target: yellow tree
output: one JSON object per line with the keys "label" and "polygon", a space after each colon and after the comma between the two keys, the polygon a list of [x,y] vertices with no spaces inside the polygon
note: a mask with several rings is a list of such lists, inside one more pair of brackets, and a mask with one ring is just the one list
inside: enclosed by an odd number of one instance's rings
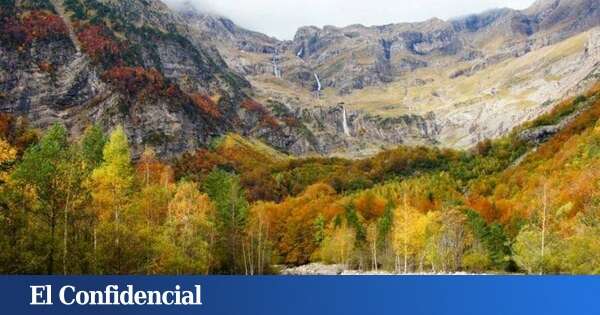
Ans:
{"label": "yellow tree", "polygon": [[16,149],[11,146],[6,140],[0,138],[0,182],[2,183],[6,182],[8,175],[9,170],[16,158],[17,153]]}
{"label": "yellow tree", "polygon": [[[108,141],[103,150],[103,161],[100,166],[93,171],[90,177],[89,186],[92,196],[92,206],[99,216],[100,224],[107,228],[107,236],[113,239],[114,243],[106,248],[112,251],[116,266],[110,266],[118,272],[121,272],[121,260],[122,250],[120,242],[120,236],[123,232],[121,226],[121,215],[127,204],[134,185],[134,172],[131,162],[130,152],[126,136],[122,127],[117,127],[111,134]],[[94,229],[94,251],[96,254],[97,237]]]}
{"label": "yellow tree", "polygon": [[206,194],[202,194],[198,189],[196,183],[190,182],[182,182],[177,185],[176,193],[168,205],[168,212],[167,219],[160,238],[157,249],[158,253],[153,263],[153,273],[182,274],[209,274],[212,258],[209,251],[214,240],[213,226],[209,219],[215,211],[212,203]]}
{"label": "yellow tree", "polygon": [[379,227],[377,223],[377,221],[373,221],[369,223],[367,227],[367,231],[366,235],[370,250],[372,258],[371,259],[372,269],[376,271],[378,270],[377,253],[377,244],[379,236]]}
{"label": "yellow tree", "polygon": [[322,243],[320,251],[321,259],[327,263],[334,263],[348,265],[354,250],[354,246],[356,238],[356,232],[345,223],[338,227],[331,226],[328,235]]}
{"label": "yellow tree", "polygon": [[136,196],[135,204],[138,210],[143,216],[147,223],[147,228],[151,229],[157,225],[163,224],[167,215],[167,205],[172,195],[174,188],[173,172],[170,166],[158,160],[153,149],[146,148],[136,165],[136,173],[138,181],[141,186],[141,191]]}
{"label": "yellow tree", "polygon": [[461,265],[462,258],[469,239],[471,239],[469,232],[466,228],[466,217],[461,210],[454,208],[448,208],[443,210],[440,217],[440,221],[442,225],[440,231],[436,239],[438,252],[443,272],[452,271],[456,271]]}
{"label": "yellow tree", "polygon": [[407,196],[405,195],[400,206],[396,208],[394,215],[393,240],[393,245],[396,256],[396,270],[399,270],[400,264],[399,257],[403,256],[403,272],[407,274],[408,270],[409,257],[418,254],[419,247],[417,241],[418,230],[416,228],[416,224],[419,220],[422,214],[408,203]]}
{"label": "yellow tree", "polygon": [[437,267],[442,264],[441,259],[440,240],[442,232],[442,224],[441,220],[442,214],[438,211],[429,211],[426,216],[426,229],[425,236],[426,240],[425,249],[425,257],[427,261],[431,266],[433,272],[435,272],[439,269]]}
{"label": "yellow tree", "polygon": [[416,263],[418,263],[419,271],[422,272],[424,268],[424,264],[426,256],[426,250],[428,242],[431,239],[432,229],[435,223],[435,212],[430,212],[425,215],[419,215],[411,227],[412,242],[411,242],[413,250],[415,254]]}
{"label": "yellow tree", "polygon": [[249,222],[246,230],[245,247],[248,248],[245,261],[247,261],[249,274],[264,274],[271,262],[271,256],[272,244],[270,240],[273,236],[275,220],[274,213],[277,212],[277,204],[270,202],[257,202],[251,207],[249,214]]}

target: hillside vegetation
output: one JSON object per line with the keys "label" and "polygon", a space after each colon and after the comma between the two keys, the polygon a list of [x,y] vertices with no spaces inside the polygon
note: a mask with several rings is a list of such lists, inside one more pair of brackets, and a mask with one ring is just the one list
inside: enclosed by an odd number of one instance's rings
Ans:
{"label": "hillside vegetation", "polygon": [[139,159],[132,160],[126,136],[119,126],[108,137],[91,125],[80,139],[68,139],[65,128],[57,124],[42,134],[28,127],[25,120],[1,115],[0,262],[1,273],[98,274],[260,274],[276,272],[274,265],[299,265],[315,261],[344,264],[364,270],[386,270],[398,272],[505,272],[590,274],[600,272],[600,86],[596,85],[587,94],[561,102],[550,112],[519,127],[502,139],[484,141],[468,152],[427,147],[399,147],[359,161],[334,158],[291,158],[257,141],[231,134],[214,141],[210,147],[168,162],[158,160],[149,147]]}

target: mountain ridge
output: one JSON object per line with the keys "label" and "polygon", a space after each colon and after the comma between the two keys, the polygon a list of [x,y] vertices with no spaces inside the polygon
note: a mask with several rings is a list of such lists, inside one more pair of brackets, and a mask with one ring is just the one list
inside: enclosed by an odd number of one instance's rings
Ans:
{"label": "mountain ridge", "polygon": [[[370,27],[359,25],[343,27],[326,26],[322,28],[311,26],[300,27],[293,39],[263,48],[264,53],[256,53],[216,37],[214,41],[221,45],[220,50],[231,67],[248,78],[257,92],[257,97],[262,103],[278,102],[301,112],[339,112],[334,120],[319,114],[319,120],[325,120],[335,127],[316,138],[335,138],[329,141],[328,155],[340,149],[343,155],[354,155],[378,150],[370,144],[376,142],[375,147],[402,144],[438,144],[455,147],[468,147],[484,139],[501,135],[514,126],[547,110],[542,104],[551,104],[588,77],[597,75],[598,62],[597,47],[598,6],[593,0],[539,2],[526,10],[498,9],[447,20],[435,19],[413,23],[398,23]],[[398,125],[394,128],[379,128],[363,141],[342,136],[345,110],[352,117],[369,120],[368,125],[379,125],[368,116],[379,116],[383,119],[405,120],[411,116],[435,118],[427,124],[436,126],[396,137],[398,128],[405,129],[407,125]],[[523,84],[510,84],[505,76],[496,78],[484,72],[498,72],[507,61],[526,60],[532,51],[537,55],[555,56],[550,64],[544,64],[539,58],[526,62],[532,64],[531,69],[523,69]],[[500,110],[481,122],[476,121],[481,109],[491,106]],[[450,86],[472,84],[477,80],[480,87],[454,92]],[[579,74],[567,74],[577,59],[586,68]],[[545,91],[534,95],[525,95],[514,90]],[[560,73],[533,79],[542,71]],[[472,125],[459,132],[453,131],[456,125]],[[474,130],[485,124],[493,126],[491,130]],[[589,31],[588,40],[575,37]],[[559,77],[565,80],[557,83],[547,77]],[[502,95],[502,99],[496,100],[485,95]],[[357,136],[363,127],[350,133]],[[302,121],[309,125],[315,123],[309,119]],[[431,137],[431,129],[439,132]],[[321,133],[315,126],[312,132]],[[519,117],[511,118],[513,111]],[[557,91],[548,93],[553,86]]]}
{"label": "mountain ridge", "polygon": [[[171,157],[209,145],[212,140],[230,132],[258,138],[279,150],[298,155],[321,155],[364,156],[401,144],[469,147],[484,139],[501,136],[520,123],[547,111],[566,94],[582,90],[598,77],[599,47],[597,2],[588,0],[542,2],[528,11],[500,9],[451,21],[433,19],[425,22],[371,27],[358,26],[299,29],[293,41],[283,41],[239,27],[231,20],[190,9],[174,11],[158,0],[139,1],[85,0],[2,1],[1,12],[3,36],[0,47],[0,110],[26,116],[36,125],[43,128],[55,122],[65,124],[73,135],[80,134],[87,125],[95,123],[108,130],[122,124],[138,156],[145,146],[154,146],[161,157]],[[54,34],[49,36],[48,27],[56,27]]]}

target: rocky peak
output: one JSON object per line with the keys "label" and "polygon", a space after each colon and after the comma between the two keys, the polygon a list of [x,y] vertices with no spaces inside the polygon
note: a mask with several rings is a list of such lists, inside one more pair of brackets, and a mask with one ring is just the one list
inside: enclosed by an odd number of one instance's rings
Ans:
{"label": "rocky peak", "polygon": [[189,2],[184,3],[173,7],[184,20],[186,24],[195,28],[199,37],[203,42],[212,43],[222,46],[227,46],[221,48],[232,48],[243,51],[262,53],[273,53],[280,42],[276,39],[260,33],[251,31],[238,26],[234,22],[227,18],[220,15],[202,11]]}
{"label": "rocky peak", "polygon": [[283,129],[280,122],[246,93],[251,86],[246,80],[228,68],[217,51],[212,49],[176,14],[159,1],[133,0],[108,1],[86,0],[36,0],[33,7],[28,1],[2,2],[0,8],[0,82],[0,110],[27,117],[37,126],[44,128],[53,123],[64,123],[75,136],[92,123],[99,124],[107,130],[123,124],[136,156],[146,147],[153,146],[159,155],[167,157],[205,146],[214,138],[230,131],[260,137],[279,149],[286,150],[299,136]]}

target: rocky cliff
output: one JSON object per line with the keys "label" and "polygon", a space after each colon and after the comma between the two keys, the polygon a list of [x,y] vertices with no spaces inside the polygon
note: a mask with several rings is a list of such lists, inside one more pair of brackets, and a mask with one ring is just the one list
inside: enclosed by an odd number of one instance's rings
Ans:
{"label": "rocky cliff", "polygon": [[[275,102],[283,104],[299,114],[295,116],[312,132],[319,152],[359,155],[390,145],[405,144],[430,144],[466,148],[486,138],[494,138],[505,134],[515,126],[551,109],[557,101],[597,79],[600,60],[597,47],[600,36],[600,11],[596,0],[554,0],[537,2],[526,10],[499,9],[449,20],[433,19],[418,23],[403,23],[369,27],[358,25],[343,27],[326,26],[322,28],[311,26],[299,28],[293,40],[279,41],[235,28],[196,22],[205,20],[220,21],[216,16],[187,14],[188,23],[200,33],[212,34],[213,41],[229,66],[249,80],[256,98],[263,103]],[[349,133],[341,129],[340,105],[346,109]]]}
{"label": "rocky cliff", "polygon": [[27,117],[38,126],[44,127],[56,122],[65,123],[74,134],[81,133],[82,129],[95,122],[108,130],[118,124],[124,126],[137,155],[146,146],[153,146],[161,156],[171,156],[206,145],[214,138],[230,131],[259,136],[268,134],[274,146],[285,150],[297,135],[285,133],[280,125],[260,104],[251,107],[243,105],[253,103],[246,91],[250,88],[248,81],[227,67],[217,51],[204,45],[202,38],[189,31],[184,19],[158,1],[25,0],[21,1],[2,1],[0,8],[0,110]]}
{"label": "rocky cliff", "polygon": [[161,156],[167,157],[208,145],[215,138],[231,131],[260,139],[280,150],[295,154],[329,154],[360,157],[397,144],[418,144],[467,147],[483,139],[503,135],[519,123],[549,110],[556,101],[598,79],[600,59],[600,14],[596,0],[564,0],[540,1],[524,11],[502,9],[446,21],[435,19],[419,23],[407,23],[370,27],[356,25],[345,27],[301,27],[292,41],[282,41],[240,27],[227,18],[206,13],[187,4],[171,8],[156,0],[2,0],[0,6],[0,111],[26,116],[36,125],[43,128],[55,122],[64,123],[75,136],[94,122],[108,130],[119,124],[124,126],[137,156],[145,146],[153,146]]}

